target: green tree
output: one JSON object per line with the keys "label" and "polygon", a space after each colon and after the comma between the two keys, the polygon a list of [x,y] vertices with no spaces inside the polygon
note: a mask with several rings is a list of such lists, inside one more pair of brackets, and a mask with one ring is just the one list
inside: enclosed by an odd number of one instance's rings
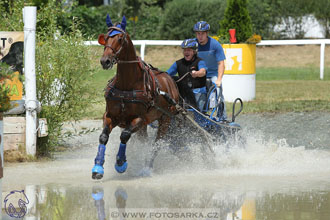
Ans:
{"label": "green tree", "polygon": [[140,40],[147,39],[159,39],[160,37],[160,24],[162,17],[162,10],[160,7],[156,6],[150,6],[143,4],[140,9],[140,12],[137,20],[132,20],[134,19],[130,18],[129,17],[127,30],[130,34],[132,39]]}
{"label": "green tree", "polygon": [[255,33],[261,35],[263,39],[274,39],[278,38],[278,35],[274,30],[275,25],[279,23],[281,20],[281,15],[278,1],[274,0],[249,0],[248,3],[248,8],[252,23],[253,27],[253,33]]}
{"label": "green tree", "polygon": [[296,39],[300,39],[304,38],[306,31],[306,29],[304,29],[304,25],[303,21],[305,16],[312,13],[313,1],[307,0],[277,0],[279,4],[279,16],[281,19],[280,23],[284,25],[282,30],[280,31],[287,33],[287,35]]}
{"label": "green tree", "polygon": [[249,13],[247,9],[247,0],[227,0],[227,7],[225,11],[224,18],[220,23],[220,28],[219,33],[220,37],[229,38],[229,32],[228,34],[229,29],[236,29],[236,37],[238,42],[245,42],[252,34],[252,24],[251,19]]}
{"label": "green tree", "polygon": [[161,19],[162,21],[163,10],[165,3],[172,0],[125,0],[125,4],[123,6],[122,15],[125,15],[128,20],[127,30],[129,31],[133,39],[159,39],[160,34],[159,33]]}
{"label": "green tree", "polygon": [[194,37],[193,27],[196,22],[204,20],[208,22],[211,27],[210,34],[215,35],[219,28],[219,20],[223,19],[223,14],[225,6],[225,0],[198,0],[194,1],[188,0],[174,0],[165,5],[165,10],[161,24],[160,30],[160,34],[162,39],[171,39],[175,40],[189,38]]}
{"label": "green tree", "polygon": [[314,12],[315,13],[313,13],[316,18],[323,27],[324,35],[325,33],[325,38],[330,38],[330,0],[317,0],[319,1],[315,1],[313,6]]}

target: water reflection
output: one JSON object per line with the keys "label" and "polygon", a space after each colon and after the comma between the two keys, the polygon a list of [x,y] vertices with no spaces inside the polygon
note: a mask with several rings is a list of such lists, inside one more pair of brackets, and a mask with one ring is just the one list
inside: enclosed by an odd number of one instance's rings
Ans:
{"label": "water reflection", "polygon": [[108,215],[110,219],[139,219],[147,216],[159,219],[169,218],[174,219],[181,219],[179,218],[175,218],[175,214],[182,219],[200,219],[200,215],[207,217],[203,219],[241,219],[250,220],[255,219],[255,199],[246,199],[246,194],[230,196],[230,193],[214,193],[205,191],[199,198],[195,196],[201,192],[180,191],[164,189],[156,190],[149,193],[144,189],[133,190],[132,200],[128,201],[128,192],[121,186],[117,187],[113,194],[115,206],[111,205],[112,198],[108,198],[110,205],[107,216],[105,211],[104,191],[103,186],[99,185],[92,188],[92,195],[99,220],[104,220]]}
{"label": "water reflection", "polygon": [[[330,215],[330,186],[325,190],[295,191],[290,190],[286,192],[250,191],[242,190],[225,190],[217,188],[197,187],[169,187],[128,184],[127,182],[115,183],[97,183],[91,186],[50,185],[36,186],[27,186],[24,190],[29,200],[28,209],[24,219],[50,219],[54,220],[71,219],[96,219],[100,220],[111,219],[145,219],[147,215],[151,219],[215,219],[236,220],[242,219],[246,220],[259,219],[329,219]],[[2,215],[2,219],[10,219],[3,208]],[[203,218],[199,214],[203,213]]]}
{"label": "water reflection", "polygon": [[99,220],[105,220],[106,218],[104,204],[105,204],[104,201],[103,196],[104,198],[104,191],[102,186],[94,186],[92,190],[92,196],[95,202],[94,204],[96,208]]}
{"label": "water reflection", "polygon": [[117,207],[120,220],[125,219],[124,213],[126,213],[126,203],[128,196],[126,190],[119,186],[114,194],[116,199],[116,207]]}

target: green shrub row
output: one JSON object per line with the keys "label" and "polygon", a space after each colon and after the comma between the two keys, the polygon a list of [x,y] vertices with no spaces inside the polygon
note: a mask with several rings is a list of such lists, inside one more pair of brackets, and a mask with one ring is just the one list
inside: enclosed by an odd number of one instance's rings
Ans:
{"label": "green shrub row", "polygon": [[[88,1],[80,1],[76,0],[73,5],[63,5],[61,10],[57,14],[56,21],[62,33],[66,33],[71,32],[70,28],[74,21],[78,21],[80,25],[80,29],[83,35],[84,39],[96,39],[98,34],[106,32],[105,18],[107,13],[109,13],[113,22],[120,21],[123,14],[128,18],[127,29],[133,39],[171,39],[175,40],[188,38],[193,36],[192,26],[199,20],[204,20],[211,24],[211,35],[218,35],[219,32],[227,32],[220,25],[224,17],[225,10],[227,6],[227,0],[115,0],[111,0],[111,5],[107,6],[89,6],[92,4],[86,4]],[[302,17],[305,15],[314,15],[318,20],[322,26],[326,37],[330,38],[330,13],[328,13],[330,5],[330,0],[324,0],[313,1],[307,0],[247,0],[247,6],[252,24],[252,32],[261,35],[263,39],[280,39],[285,37],[284,32],[292,32],[296,38],[303,38],[306,31],[302,25]],[[40,9],[46,3],[55,0],[32,0],[20,1],[2,0],[0,3],[0,10],[8,13],[1,13],[0,18],[0,28],[3,27],[13,29],[13,26],[22,25],[18,16],[12,16],[9,23],[7,18],[8,14],[21,13],[20,11],[16,11],[17,7],[9,7],[9,3],[13,6],[20,6],[27,2],[31,4],[38,3]],[[48,24],[42,20],[38,20],[38,31]],[[274,26],[280,23],[284,24],[282,30],[274,31]],[[61,6],[60,1],[57,1],[57,8]],[[91,5],[97,5],[95,2]]]}
{"label": "green shrub row", "polygon": [[[120,21],[122,15],[126,15],[128,19],[127,29],[133,39],[170,39],[177,40],[192,37],[193,33],[192,28],[197,21],[204,20],[211,24],[211,35],[218,35],[219,31],[224,32],[229,30],[222,30],[220,23],[223,19],[228,0],[164,0],[160,1],[148,0],[124,0],[126,1],[113,0],[110,6],[87,7],[83,5],[75,5],[63,16],[58,18],[64,32],[69,28],[74,16],[78,19],[81,24],[81,30],[85,39],[89,38],[96,39],[97,35],[106,31],[105,18],[107,13],[109,13],[113,21]],[[297,33],[293,36],[299,38],[303,38],[306,31],[302,27],[302,16],[307,15],[314,14],[323,26],[326,33],[329,37],[330,29],[329,23],[330,15],[326,10],[329,6],[329,0],[312,1],[308,0],[247,0],[247,7],[251,20],[253,33],[261,35],[263,39],[278,39],[286,37],[282,34],[286,31]],[[283,29],[276,32],[274,30],[274,26],[280,23],[284,24]]]}

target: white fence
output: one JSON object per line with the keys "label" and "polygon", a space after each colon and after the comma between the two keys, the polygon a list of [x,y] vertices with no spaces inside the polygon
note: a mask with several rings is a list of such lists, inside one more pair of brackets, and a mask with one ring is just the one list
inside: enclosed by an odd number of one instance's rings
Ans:
{"label": "white fence", "polygon": [[[315,40],[262,40],[259,44],[258,42],[257,46],[263,46],[284,45],[320,45],[320,79],[324,79],[324,68],[325,46],[326,44],[330,44],[330,39],[317,39]],[[146,45],[170,46],[177,46],[181,45],[182,41],[183,40],[133,40],[133,44],[136,45],[140,45],[140,55],[143,60],[144,60],[145,50]],[[86,41],[85,44],[88,45],[99,45],[97,41]]]}

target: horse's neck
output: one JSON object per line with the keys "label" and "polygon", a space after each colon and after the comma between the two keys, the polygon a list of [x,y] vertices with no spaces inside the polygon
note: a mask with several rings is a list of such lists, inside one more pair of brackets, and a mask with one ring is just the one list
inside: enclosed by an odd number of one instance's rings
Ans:
{"label": "horse's neck", "polygon": [[[143,73],[140,68],[138,63],[118,63],[117,66],[117,75],[116,88],[125,91],[137,89],[139,88],[135,88],[137,83],[136,82],[143,80]],[[137,60],[135,49],[131,41],[131,40],[128,39],[128,44],[127,48],[123,51],[123,55],[120,59],[120,60],[125,61],[132,61]]]}

